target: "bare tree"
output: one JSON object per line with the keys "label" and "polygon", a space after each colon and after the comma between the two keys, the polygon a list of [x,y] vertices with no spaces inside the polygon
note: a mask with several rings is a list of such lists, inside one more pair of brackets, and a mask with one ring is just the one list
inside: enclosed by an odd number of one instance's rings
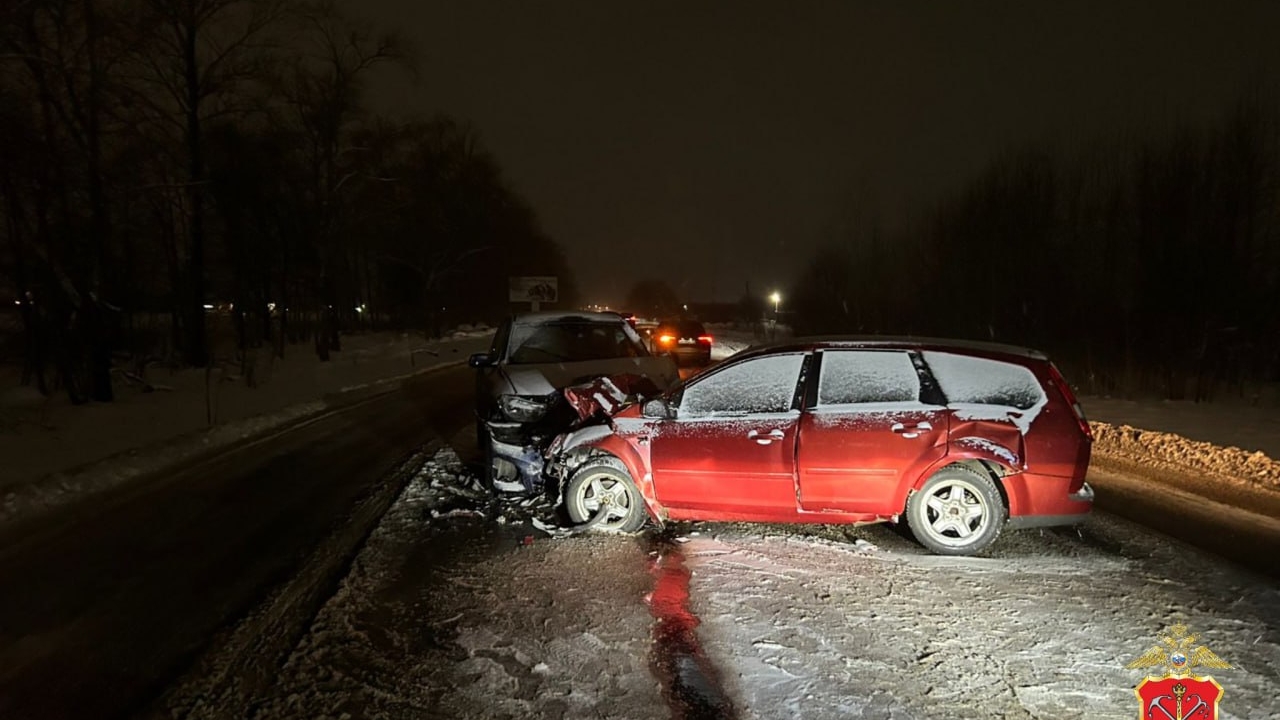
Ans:
{"label": "bare tree", "polygon": [[322,319],[320,331],[316,333],[316,351],[321,360],[328,360],[330,351],[340,349],[338,326],[339,307],[345,306],[338,287],[338,265],[347,259],[340,241],[345,219],[340,194],[351,183],[374,177],[360,171],[359,146],[349,143],[352,124],[362,115],[361,96],[366,75],[380,64],[402,59],[399,42],[392,35],[376,33],[344,16],[330,0],[300,6],[294,21],[301,25],[305,50],[297,56],[284,88],[296,125],[305,139],[303,158],[309,172],[312,241],[317,257],[316,294],[318,299],[317,316]]}
{"label": "bare tree", "polygon": [[141,25],[150,31],[151,43],[138,45],[134,58],[139,80],[136,98],[151,110],[156,125],[178,139],[184,158],[184,178],[181,187],[184,249],[178,306],[184,329],[184,356],[191,365],[205,365],[210,361],[205,330],[207,214],[207,171],[205,127],[211,120],[231,114],[243,114],[249,109],[237,92],[262,77],[263,53],[271,47],[268,32],[282,15],[282,5],[276,0],[146,0]]}
{"label": "bare tree", "polygon": [[[22,121],[37,132],[49,167],[27,166],[38,178],[24,198],[15,184],[9,184],[10,239],[26,246],[15,257],[37,258],[44,272],[58,279],[47,287],[52,291],[40,299],[43,312],[25,311],[23,320],[48,326],[28,336],[54,347],[61,379],[74,400],[111,400],[110,356],[112,339],[107,315],[112,288],[106,287],[108,255],[111,229],[103,155],[112,72],[121,55],[120,3],[109,0],[27,0],[2,16],[5,76],[18,93],[26,93],[35,112]],[[29,288],[22,288],[28,304],[38,301]],[[34,279],[23,261],[23,285]],[[33,354],[41,366],[45,352],[42,347]],[[71,231],[83,223],[83,232]],[[30,201],[27,211],[18,207]]]}

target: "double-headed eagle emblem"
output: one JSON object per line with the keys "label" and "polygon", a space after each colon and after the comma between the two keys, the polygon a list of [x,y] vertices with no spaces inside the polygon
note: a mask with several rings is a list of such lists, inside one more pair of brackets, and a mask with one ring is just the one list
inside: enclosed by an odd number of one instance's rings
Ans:
{"label": "double-headed eagle emblem", "polygon": [[1233,667],[1204,645],[1193,646],[1199,638],[1197,634],[1190,633],[1186,625],[1180,623],[1172,626],[1166,634],[1156,636],[1161,642],[1150,648],[1142,655],[1127,665],[1128,669],[1164,668],[1164,677],[1187,677],[1195,667],[1227,669]]}

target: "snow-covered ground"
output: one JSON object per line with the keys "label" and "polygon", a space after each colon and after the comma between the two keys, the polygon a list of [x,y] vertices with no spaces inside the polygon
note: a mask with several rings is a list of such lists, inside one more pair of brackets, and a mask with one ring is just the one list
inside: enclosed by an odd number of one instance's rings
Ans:
{"label": "snow-covered ground", "polygon": [[[683,546],[694,568],[692,591],[705,645],[746,715],[755,717],[976,718],[1130,718],[1136,708],[1132,690],[1143,674],[1123,668],[1174,622],[1188,622],[1208,646],[1236,667],[1212,672],[1227,689],[1223,718],[1275,718],[1280,709],[1280,595],[1275,586],[1116,518],[1098,514],[1079,530],[1008,533],[989,557],[960,559],[930,556],[905,539],[881,528],[809,534],[733,526],[720,528]],[[850,535],[871,541],[859,547]]]}
{"label": "snow-covered ground", "polygon": [[[1132,689],[1143,673],[1124,669],[1175,622],[1185,622],[1234,669],[1212,671],[1226,689],[1221,717],[1263,720],[1280,715],[1280,590],[1273,583],[1125,521],[1099,513],[1079,529],[1009,532],[986,558],[935,557],[888,526],[853,528],[698,524],[673,527],[674,543],[655,543],[653,530],[640,537],[584,535],[555,538],[537,530],[534,521],[550,519],[545,503],[488,500],[451,450],[443,450],[418,474],[376,531],[281,673],[258,718],[644,718],[669,716],[788,718],[1131,718],[1136,704]],[[674,597],[692,612],[697,637],[668,636],[662,607]],[[691,693],[723,695],[733,708],[699,715],[677,701]],[[672,677],[702,665],[712,689]],[[673,580],[662,570],[682,563],[691,573]]]}
{"label": "snow-covered ground", "polygon": [[[451,450],[444,450],[422,468],[371,536],[336,594],[323,608],[281,672],[275,690],[260,706],[259,718],[659,718],[669,717],[656,681],[648,670],[650,615],[642,600],[650,585],[646,557],[633,537],[586,535],[552,541],[530,522],[549,515],[547,506],[525,500],[500,503],[482,491]],[[216,707],[194,717],[217,717]]]}
{"label": "snow-covered ground", "polygon": [[428,369],[465,360],[470,353],[487,350],[492,329],[461,328],[446,339],[429,341],[415,335],[386,333],[344,336],[342,351],[333,353],[331,362],[321,363],[308,346],[291,346],[282,361],[263,349],[250,355],[253,386],[242,364],[219,364],[207,373],[202,369],[174,370],[151,368],[145,378],[153,390],[117,377],[115,402],[71,406],[63,394],[44,399],[33,388],[19,386],[14,368],[0,372],[0,457],[5,458],[0,474],[0,522],[88,491],[108,487],[180,461],[195,454],[244,440],[322,411],[341,398],[376,390]]}

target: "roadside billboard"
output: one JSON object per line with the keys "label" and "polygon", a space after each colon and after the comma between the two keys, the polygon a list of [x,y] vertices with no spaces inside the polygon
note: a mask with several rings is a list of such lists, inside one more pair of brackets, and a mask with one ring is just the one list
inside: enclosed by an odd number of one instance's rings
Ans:
{"label": "roadside billboard", "polygon": [[558,278],[554,276],[522,276],[520,277],[509,277],[509,301],[514,302],[530,302],[535,310],[540,303],[553,303],[557,301],[558,295]]}

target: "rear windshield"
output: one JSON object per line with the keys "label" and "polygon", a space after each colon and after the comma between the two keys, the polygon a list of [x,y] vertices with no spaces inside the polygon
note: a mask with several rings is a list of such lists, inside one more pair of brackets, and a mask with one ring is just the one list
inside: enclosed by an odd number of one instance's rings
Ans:
{"label": "rear windshield", "polygon": [[611,322],[571,320],[550,322],[539,325],[513,325],[508,346],[507,362],[513,364],[529,364],[588,361],[621,358],[643,357],[649,354],[633,328],[625,321]]}
{"label": "rear windshield", "polygon": [[660,334],[668,332],[685,338],[696,337],[707,334],[702,324],[696,321],[671,321],[662,323],[659,329]]}
{"label": "rear windshield", "polygon": [[1045,395],[1038,380],[1028,368],[1013,363],[936,351],[925,351],[921,354],[949,403],[995,405],[1027,410],[1043,402]]}

